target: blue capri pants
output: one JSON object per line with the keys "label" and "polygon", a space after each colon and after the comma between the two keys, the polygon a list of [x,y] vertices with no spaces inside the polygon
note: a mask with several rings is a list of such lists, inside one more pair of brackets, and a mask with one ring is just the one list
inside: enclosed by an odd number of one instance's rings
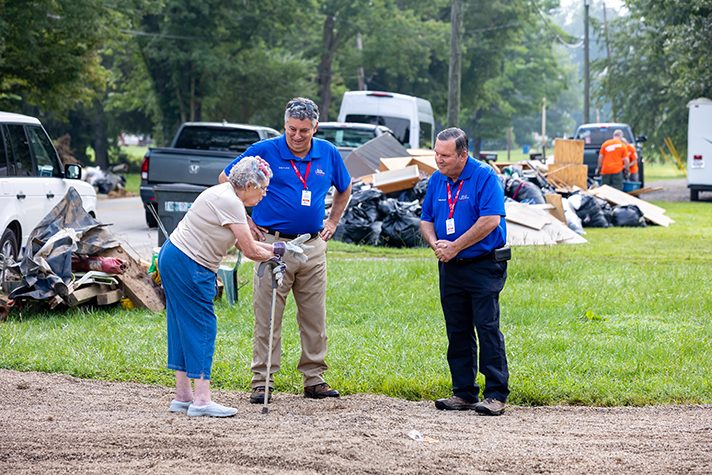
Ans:
{"label": "blue capri pants", "polygon": [[216,294],[216,273],[195,262],[168,240],[163,245],[158,257],[158,266],[166,298],[168,361],[167,367],[172,370],[184,371],[189,378],[209,380],[214,352],[217,329],[217,318],[214,312],[213,301]]}

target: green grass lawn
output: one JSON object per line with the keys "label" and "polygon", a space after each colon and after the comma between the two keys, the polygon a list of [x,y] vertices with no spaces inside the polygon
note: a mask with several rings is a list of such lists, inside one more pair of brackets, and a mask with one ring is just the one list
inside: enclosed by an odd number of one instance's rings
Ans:
{"label": "green grass lawn", "polygon": [[[708,203],[665,203],[668,213],[677,222],[670,227],[587,229],[588,244],[515,248],[501,302],[501,320],[508,350],[512,404],[537,405],[549,404],[636,405],[663,403],[712,403],[710,376],[712,355],[712,209]],[[362,247],[332,242],[329,249],[328,323],[329,345],[327,381],[346,394],[364,392],[414,399],[448,396],[451,384],[446,361],[445,330],[438,297],[436,263],[429,250]],[[166,344],[164,315],[137,310],[128,311],[117,308],[95,310],[82,308],[60,312],[15,309],[7,322],[0,324],[0,367],[24,371],[59,372],[87,378],[173,385],[172,373],[165,368]],[[247,392],[249,386],[252,325],[250,263],[240,267],[241,280],[248,283],[240,290],[239,305],[231,309],[222,301],[216,305],[219,323],[213,374],[214,387]],[[285,315],[282,368],[276,377],[276,391],[300,392],[303,381],[295,368],[301,352],[291,297]]]}

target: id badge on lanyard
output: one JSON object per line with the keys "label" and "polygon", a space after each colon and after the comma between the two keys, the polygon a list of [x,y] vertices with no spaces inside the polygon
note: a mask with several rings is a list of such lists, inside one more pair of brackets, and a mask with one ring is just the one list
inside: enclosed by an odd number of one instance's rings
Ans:
{"label": "id badge on lanyard", "polygon": [[452,197],[450,185],[451,184],[447,183],[447,197],[449,209],[449,215],[446,221],[446,234],[451,235],[455,233],[455,227],[454,212],[455,206],[458,200],[464,181],[461,180],[454,198]]}
{"label": "id badge on lanyard", "polygon": [[295,160],[291,160],[291,164],[294,171],[304,188],[301,194],[301,206],[311,206],[311,192],[307,186],[307,180],[310,170],[312,161],[308,162],[304,176],[302,176],[297,167],[294,161]]}
{"label": "id badge on lanyard", "polygon": [[312,191],[304,189],[306,190],[302,190],[301,201],[301,205],[304,206],[310,206],[311,204],[311,192]]}

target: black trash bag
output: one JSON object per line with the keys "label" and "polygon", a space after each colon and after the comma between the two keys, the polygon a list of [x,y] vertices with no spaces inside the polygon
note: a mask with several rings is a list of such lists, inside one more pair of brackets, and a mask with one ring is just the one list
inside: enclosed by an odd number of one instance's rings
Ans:
{"label": "black trash bag", "polygon": [[17,280],[22,279],[22,285],[13,290],[10,297],[14,299],[28,298],[38,300],[50,299],[56,295],[65,297],[68,291],[67,284],[71,282],[72,276],[71,258],[73,253],[84,255],[95,255],[104,250],[114,248],[120,245],[106,229],[104,224],[100,223],[84,210],[80,195],[72,186],[63,198],[40,222],[30,234],[21,260],[7,269],[10,274],[14,274]]}
{"label": "black trash bag", "polygon": [[429,177],[427,177],[419,180],[414,187],[413,190],[415,197],[421,205],[425,197],[429,180]]}
{"label": "black trash bag", "polygon": [[390,215],[399,211],[399,201],[393,198],[387,198],[379,202],[378,206],[379,218],[382,220]]}
{"label": "black trash bag", "polygon": [[[593,195],[583,195],[581,198],[581,203],[579,207],[576,211],[577,216],[581,219],[583,227],[596,227],[605,228],[610,226],[609,220],[608,220],[600,202],[601,200],[597,200]],[[611,209],[609,205],[607,209]]]}
{"label": "black trash bag", "polygon": [[393,213],[386,218],[383,222],[381,233],[381,243],[386,246],[393,247],[423,247],[424,243],[420,231],[420,218],[410,214],[403,214]]}
{"label": "black trash bag", "polygon": [[525,180],[517,178],[513,178],[506,181],[505,195],[519,202],[530,204],[546,204],[540,188],[536,185]]}
{"label": "black trash bag", "polygon": [[342,219],[343,229],[342,241],[344,242],[358,244],[362,242],[371,232],[371,225],[375,220],[370,216],[368,211],[359,207],[349,207]]}
{"label": "black trash bag", "polygon": [[613,226],[630,227],[645,227],[646,223],[641,210],[635,205],[620,205],[613,208],[612,215],[612,222]]}

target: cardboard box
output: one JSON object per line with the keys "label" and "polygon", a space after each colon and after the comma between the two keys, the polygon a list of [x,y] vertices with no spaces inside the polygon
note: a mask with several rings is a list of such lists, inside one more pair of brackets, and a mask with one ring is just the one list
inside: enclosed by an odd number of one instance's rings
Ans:
{"label": "cardboard box", "polygon": [[413,158],[410,156],[405,157],[398,157],[380,158],[379,172],[402,169],[410,165]]}
{"label": "cardboard box", "polygon": [[565,139],[557,138],[554,143],[554,163],[559,164],[574,164],[581,165],[584,161],[584,141],[582,140]]}
{"label": "cardboard box", "polygon": [[389,171],[373,174],[373,186],[379,189],[385,193],[404,190],[413,188],[415,184],[419,181],[420,177],[418,166],[412,165],[405,168],[397,170]]}

